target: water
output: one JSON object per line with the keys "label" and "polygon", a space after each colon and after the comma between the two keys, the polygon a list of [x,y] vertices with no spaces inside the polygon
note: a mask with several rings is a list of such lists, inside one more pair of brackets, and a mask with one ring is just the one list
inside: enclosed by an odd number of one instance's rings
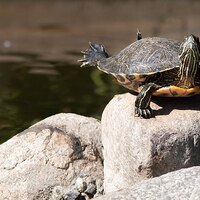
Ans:
{"label": "water", "polygon": [[78,0],[58,1],[20,1],[14,0],[10,1],[0,0],[0,25],[1,29],[0,34],[0,144],[14,135],[27,128],[34,123],[47,117],[62,112],[71,112],[100,119],[104,108],[114,95],[120,93],[129,91],[113,83],[113,78],[93,68],[87,68],[81,69],[77,61],[81,56],[80,51],[86,49],[89,41],[105,44],[110,54],[115,53],[122,49],[135,40],[136,36],[136,29],[140,28],[144,37],[151,36],[158,36],[181,40],[187,34],[191,33],[200,36],[200,26],[198,26],[200,17],[200,2],[193,0],[180,1],[176,0],[172,1],[168,0],[164,1],[154,0],[133,1],[129,0],[123,1],[103,1],[97,0],[91,1],[87,0],[83,1]]}
{"label": "water", "polygon": [[32,59],[31,62],[7,62],[1,63],[0,78],[0,123],[0,131],[1,133],[0,142],[4,141],[28,127],[32,124],[49,116],[63,112],[77,113],[82,115],[95,117],[100,119],[101,114],[105,106],[114,95],[120,92],[122,88],[112,83],[112,79],[97,70],[89,68],[85,69],[81,69],[78,65],[71,64],[64,62],[38,62],[37,59]]}

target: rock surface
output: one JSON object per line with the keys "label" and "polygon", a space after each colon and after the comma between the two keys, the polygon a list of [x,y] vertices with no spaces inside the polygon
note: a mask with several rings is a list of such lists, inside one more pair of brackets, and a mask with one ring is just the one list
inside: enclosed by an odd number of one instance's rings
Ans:
{"label": "rock surface", "polygon": [[187,169],[183,169],[160,176],[149,180],[143,181],[133,186],[123,190],[107,194],[107,195],[96,198],[94,200],[137,200],[135,199],[142,200],[200,200],[200,166],[197,167],[192,167]]}
{"label": "rock surface", "polygon": [[[191,98],[155,98],[152,100],[157,102],[151,104],[155,114],[155,118],[147,119],[142,119],[134,116],[134,106],[135,96],[128,94],[118,95],[108,104],[103,113],[102,120],[102,141],[104,148],[104,183],[105,193],[115,191],[129,186],[146,179],[159,176],[169,172],[188,167],[200,165],[200,98],[199,96]],[[163,105],[163,109],[159,107]]]}
{"label": "rock surface", "polygon": [[102,157],[100,135],[100,123],[95,119],[72,114],[59,114],[48,118],[38,123],[4,143],[0,147],[0,199],[6,200],[7,199],[12,200],[21,199],[26,200],[30,199],[39,200],[45,199],[56,200],[63,198],[66,200],[81,197],[82,195],[90,197],[102,193],[103,175]]}

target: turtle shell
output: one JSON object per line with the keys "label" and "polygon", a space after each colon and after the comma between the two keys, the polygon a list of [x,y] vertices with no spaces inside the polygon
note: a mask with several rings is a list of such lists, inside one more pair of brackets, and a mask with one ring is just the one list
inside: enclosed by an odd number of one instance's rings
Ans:
{"label": "turtle shell", "polygon": [[[148,76],[153,75],[152,81],[156,80],[156,73],[169,73],[168,81],[170,78],[174,79],[173,75],[177,74],[178,69],[180,66],[179,53],[179,49],[181,44],[179,41],[168,39],[156,37],[151,38],[145,38],[137,41],[133,43],[124,49],[119,53],[113,56],[108,58],[100,63],[100,70],[113,75],[116,79],[118,83],[131,90],[138,92],[140,92],[142,88],[141,86]],[[200,93],[200,86],[188,89],[175,86],[177,85],[170,84],[174,81],[169,82],[169,84],[157,90],[153,95],[160,96],[178,97],[187,96],[192,96]]]}
{"label": "turtle shell", "polygon": [[124,49],[119,53],[107,59],[100,64],[102,70],[108,73],[115,74],[124,74],[128,75],[141,74],[139,75],[146,74],[150,74],[165,71],[180,66],[179,55],[179,48],[181,43],[179,41],[168,39],[156,37],[146,38],[137,41],[133,43]]}
{"label": "turtle shell", "polygon": [[[103,71],[111,74],[115,77],[117,82],[127,88],[134,91],[139,92],[141,91],[143,82],[145,82],[148,77],[154,77],[150,80],[155,83],[157,74],[164,73],[167,80],[160,80],[159,84],[164,85],[160,89],[156,90],[153,95],[158,96],[179,97],[192,96],[196,94],[200,94],[200,87],[199,85],[192,88],[185,88],[177,87],[174,81],[180,66],[179,53],[179,49],[181,44],[179,41],[168,39],[156,37],[146,38],[137,41],[133,43],[124,49],[119,53],[100,62],[98,68]],[[169,75],[166,77],[167,73]],[[164,82],[164,84],[160,83]]]}

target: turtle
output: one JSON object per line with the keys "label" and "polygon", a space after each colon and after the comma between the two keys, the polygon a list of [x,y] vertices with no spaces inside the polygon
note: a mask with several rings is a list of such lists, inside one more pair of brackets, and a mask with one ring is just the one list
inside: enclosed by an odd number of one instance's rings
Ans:
{"label": "turtle", "polygon": [[86,66],[95,66],[100,70],[115,77],[117,83],[133,91],[138,93],[135,102],[135,116],[143,118],[150,118],[154,116],[150,104],[151,98],[152,96],[177,97],[186,97],[200,94],[200,45],[199,38],[193,34],[185,36],[184,40],[182,42],[172,39],[157,37],[149,37],[143,38],[139,30],[137,33],[137,40],[118,53],[112,56],[109,56],[105,48],[102,44],[96,44],[89,42],[89,48],[82,52],[84,57],[78,61],[82,62],[81,67]]}

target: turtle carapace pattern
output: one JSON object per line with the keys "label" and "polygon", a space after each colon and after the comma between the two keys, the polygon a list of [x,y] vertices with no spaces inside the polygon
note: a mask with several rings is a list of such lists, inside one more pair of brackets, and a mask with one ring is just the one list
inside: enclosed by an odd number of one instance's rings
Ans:
{"label": "turtle carapace pattern", "polygon": [[200,45],[199,38],[193,35],[186,36],[182,43],[175,40],[157,37],[142,38],[141,34],[138,29],[137,37],[137,41],[131,44],[116,55],[110,56],[109,57],[103,45],[90,43],[89,48],[82,52],[83,56],[81,67],[88,65],[91,66],[95,66],[100,70],[115,77],[118,83],[129,89],[139,93],[135,102],[135,115],[144,118],[151,118],[153,114],[152,110],[150,107],[150,103],[152,95],[174,97],[183,97],[195,95],[200,93]]}

